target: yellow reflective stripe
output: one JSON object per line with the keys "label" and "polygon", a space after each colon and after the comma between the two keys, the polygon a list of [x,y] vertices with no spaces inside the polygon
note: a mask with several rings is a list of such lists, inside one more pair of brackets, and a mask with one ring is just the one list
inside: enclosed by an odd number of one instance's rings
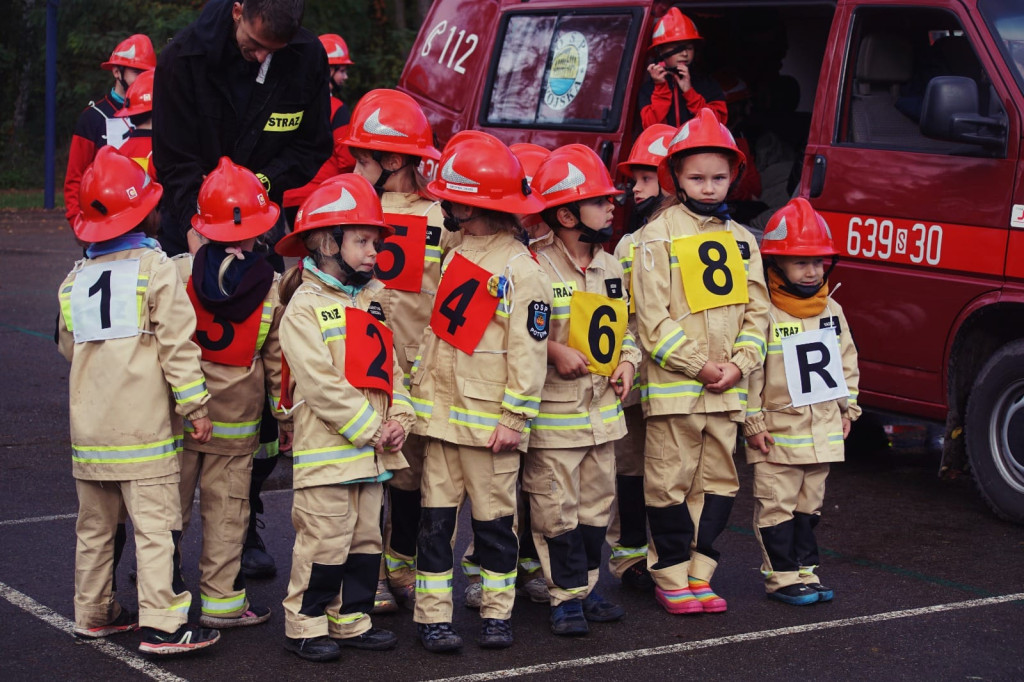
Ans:
{"label": "yellow reflective stripe", "polygon": [[204,377],[180,387],[171,387],[177,404],[184,404],[198,399],[208,394]]}
{"label": "yellow reflective stripe", "polygon": [[531,427],[538,430],[589,430],[591,427],[591,422],[589,414],[585,412],[558,414],[550,413],[538,413],[537,417],[532,420]]}
{"label": "yellow reflective stripe", "polygon": [[481,575],[482,589],[485,591],[499,592],[512,590],[515,586],[517,571],[515,570],[503,574],[491,572],[486,569],[481,569]]}
{"label": "yellow reflective stripe", "polygon": [[341,614],[337,617],[332,616],[330,613],[326,613],[327,617],[329,621],[339,625],[343,625],[350,624],[366,617],[366,614],[362,612],[355,612],[357,613]]}
{"label": "yellow reflective stripe", "polygon": [[680,328],[677,329],[660,340],[651,352],[652,359],[664,368],[668,359],[674,351],[677,348],[685,342],[686,337],[685,332]]}
{"label": "yellow reflective stripe", "polygon": [[473,428],[488,429],[496,428],[499,423],[500,415],[478,411],[462,409],[452,406],[450,409],[449,422]]}
{"label": "yellow reflective stripe", "polygon": [[181,598],[177,601],[172,603],[171,606],[166,610],[174,612],[182,612],[187,613],[191,606],[192,597],[190,593],[186,592],[184,597]]}
{"label": "yellow reflective stripe", "polygon": [[430,418],[432,414],[433,401],[417,398],[414,395],[411,399],[416,416],[422,418]]}
{"label": "yellow reflective stripe", "polygon": [[373,419],[377,414],[368,401],[364,399],[363,404],[359,410],[338,432],[349,441],[354,441],[358,439],[372,423]]}
{"label": "yellow reflective stripe", "polygon": [[131,464],[158,460],[176,456],[182,449],[182,442],[180,438],[173,437],[169,439],[151,443],[121,446],[84,446],[72,444],[73,453],[72,458],[74,462],[93,464]]}
{"label": "yellow reflective stripe", "polygon": [[347,464],[362,459],[374,457],[374,448],[370,446],[358,448],[352,444],[297,451],[293,451],[293,469],[333,464]]}
{"label": "yellow reflective stripe", "polygon": [[614,403],[600,408],[599,412],[602,416],[603,423],[610,423],[618,420],[623,417],[623,412],[621,403],[617,398]]}
{"label": "yellow reflective stripe", "polygon": [[212,614],[222,614],[235,612],[244,608],[246,604],[246,594],[244,589],[241,594],[235,597],[223,598],[213,598],[201,593],[201,608],[203,613]]}
{"label": "yellow reflective stripe", "polygon": [[541,399],[535,396],[528,396],[516,393],[506,388],[501,406],[505,409],[512,412],[520,411],[528,418],[535,416],[539,410]]}
{"label": "yellow reflective stripe", "polygon": [[61,309],[61,313],[68,331],[74,331],[71,309],[71,294],[74,284],[74,278],[59,292],[59,300]]}
{"label": "yellow reflective stripe", "polygon": [[149,275],[147,274],[139,273],[137,280],[137,310],[140,327],[143,319],[144,299],[149,282]]}
{"label": "yellow reflective stripe", "polygon": [[767,350],[766,345],[766,341],[764,337],[751,332],[743,332],[738,337],[732,348],[744,347],[747,346],[756,348],[762,361],[764,360]]}
{"label": "yellow reflective stripe", "polygon": [[[253,421],[235,423],[212,421],[213,428],[212,437],[226,439],[242,439],[250,437],[257,434],[259,430],[260,419]],[[191,433],[195,432],[191,421],[186,419],[184,422],[184,431]]]}
{"label": "yellow reflective stripe", "polygon": [[272,303],[269,299],[264,301],[261,314],[261,318],[256,345],[256,351],[261,350],[263,345],[270,330],[273,319],[273,307]]}
{"label": "yellow reflective stripe", "polygon": [[416,585],[415,589],[417,593],[447,593],[452,591],[453,583],[453,575],[451,571],[447,573],[436,575],[427,575],[420,573],[416,574]]}

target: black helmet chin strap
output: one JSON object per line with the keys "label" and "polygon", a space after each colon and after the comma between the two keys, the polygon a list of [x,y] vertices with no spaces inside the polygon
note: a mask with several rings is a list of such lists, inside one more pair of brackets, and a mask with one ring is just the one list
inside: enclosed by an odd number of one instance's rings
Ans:
{"label": "black helmet chin strap", "polygon": [[380,197],[384,191],[384,186],[389,178],[396,173],[400,171],[407,166],[414,165],[409,159],[408,155],[403,155],[407,159],[400,167],[392,171],[385,168],[382,163],[384,152],[373,150],[371,155],[374,160],[381,168],[381,174],[375,182],[374,187]]}

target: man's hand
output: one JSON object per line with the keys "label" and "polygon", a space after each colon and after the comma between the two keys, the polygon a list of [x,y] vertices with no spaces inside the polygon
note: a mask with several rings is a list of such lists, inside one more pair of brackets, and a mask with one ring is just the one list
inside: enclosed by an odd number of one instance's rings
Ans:
{"label": "man's hand", "polygon": [[511,452],[516,450],[521,440],[521,434],[514,430],[499,423],[489,438],[486,446],[495,454],[503,452]]}

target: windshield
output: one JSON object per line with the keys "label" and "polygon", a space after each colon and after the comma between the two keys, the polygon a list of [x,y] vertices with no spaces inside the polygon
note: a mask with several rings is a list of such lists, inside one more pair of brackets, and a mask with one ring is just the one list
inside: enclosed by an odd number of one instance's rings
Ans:
{"label": "windshield", "polygon": [[1024,92],[1024,5],[1018,0],[984,0],[978,5],[987,23],[993,30],[1005,59],[1018,83],[1019,88]]}

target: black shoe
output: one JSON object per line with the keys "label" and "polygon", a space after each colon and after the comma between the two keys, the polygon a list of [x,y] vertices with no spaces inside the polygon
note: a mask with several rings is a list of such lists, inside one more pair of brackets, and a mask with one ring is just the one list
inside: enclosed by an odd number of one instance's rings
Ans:
{"label": "black shoe", "polygon": [[380,651],[392,649],[396,646],[398,640],[395,634],[389,630],[372,628],[371,629],[355,637],[342,638],[335,638],[335,641],[340,645],[359,649],[368,650]]}
{"label": "black shoe", "polygon": [[644,561],[640,561],[631,565],[624,571],[621,579],[624,586],[637,591],[646,592],[653,592],[655,585],[654,581],[649,572]]}
{"label": "black shoe", "polygon": [[463,639],[453,629],[451,623],[436,623],[424,624],[420,623],[417,628],[421,643],[429,651],[435,653],[458,651],[463,645]]}
{"label": "black shoe", "polygon": [[276,564],[272,556],[267,553],[265,546],[256,528],[265,528],[264,521],[254,516],[254,523],[250,524],[243,548],[241,567],[244,577],[248,579],[264,579],[273,578],[276,574]]}
{"label": "black shoe", "polygon": [[202,628],[185,624],[172,634],[148,627],[143,629],[143,637],[138,650],[143,653],[159,655],[166,655],[186,653],[211,646],[219,640],[220,634],[217,630]]}
{"label": "black shoe", "polygon": [[312,638],[286,638],[284,648],[296,654],[306,660],[318,662],[325,662],[338,659],[341,655],[340,646],[328,636],[323,635]]}
{"label": "black shoe", "polygon": [[805,585],[809,588],[817,592],[818,594],[818,601],[823,602],[831,601],[834,597],[834,590],[819,583],[814,583]]}
{"label": "black shoe", "polygon": [[510,619],[502,619],[484,618],[480,636],[477,641],[481,648],[490,649],[501,649],[511,647],[514,641],[511,628]]}
{"label": "black shoe", "polygon": [[561,636],[582,636],[588,634],[590,628],[584,615],[581,601],[574,599],[551,607],[550,622],[551,629],[554,634]]}
{"label": "black shoe", "polygon": [[587,621],[594,622],[610,622],[620,620],[625,614],[623,607],[604,600],[596,591],[591,591],[583,601],[582,606],[582,611]]}
{"label": "black shoe", "polygon": [[76,626],[74,629],[74,636],[81,638],[99,638],[124,632],[129,632],[138,628],[138,613],[122,608],[118,616],[108,623],[104,625],[90,628],[85,628]]}
{"label": "black shoe", "polygon": [[785,586],[767,594],[768,598],[782,602],[791,605],[797,606],[813,604],[819,600],[819,596],[817,592],[804,584],[794,584]]}

